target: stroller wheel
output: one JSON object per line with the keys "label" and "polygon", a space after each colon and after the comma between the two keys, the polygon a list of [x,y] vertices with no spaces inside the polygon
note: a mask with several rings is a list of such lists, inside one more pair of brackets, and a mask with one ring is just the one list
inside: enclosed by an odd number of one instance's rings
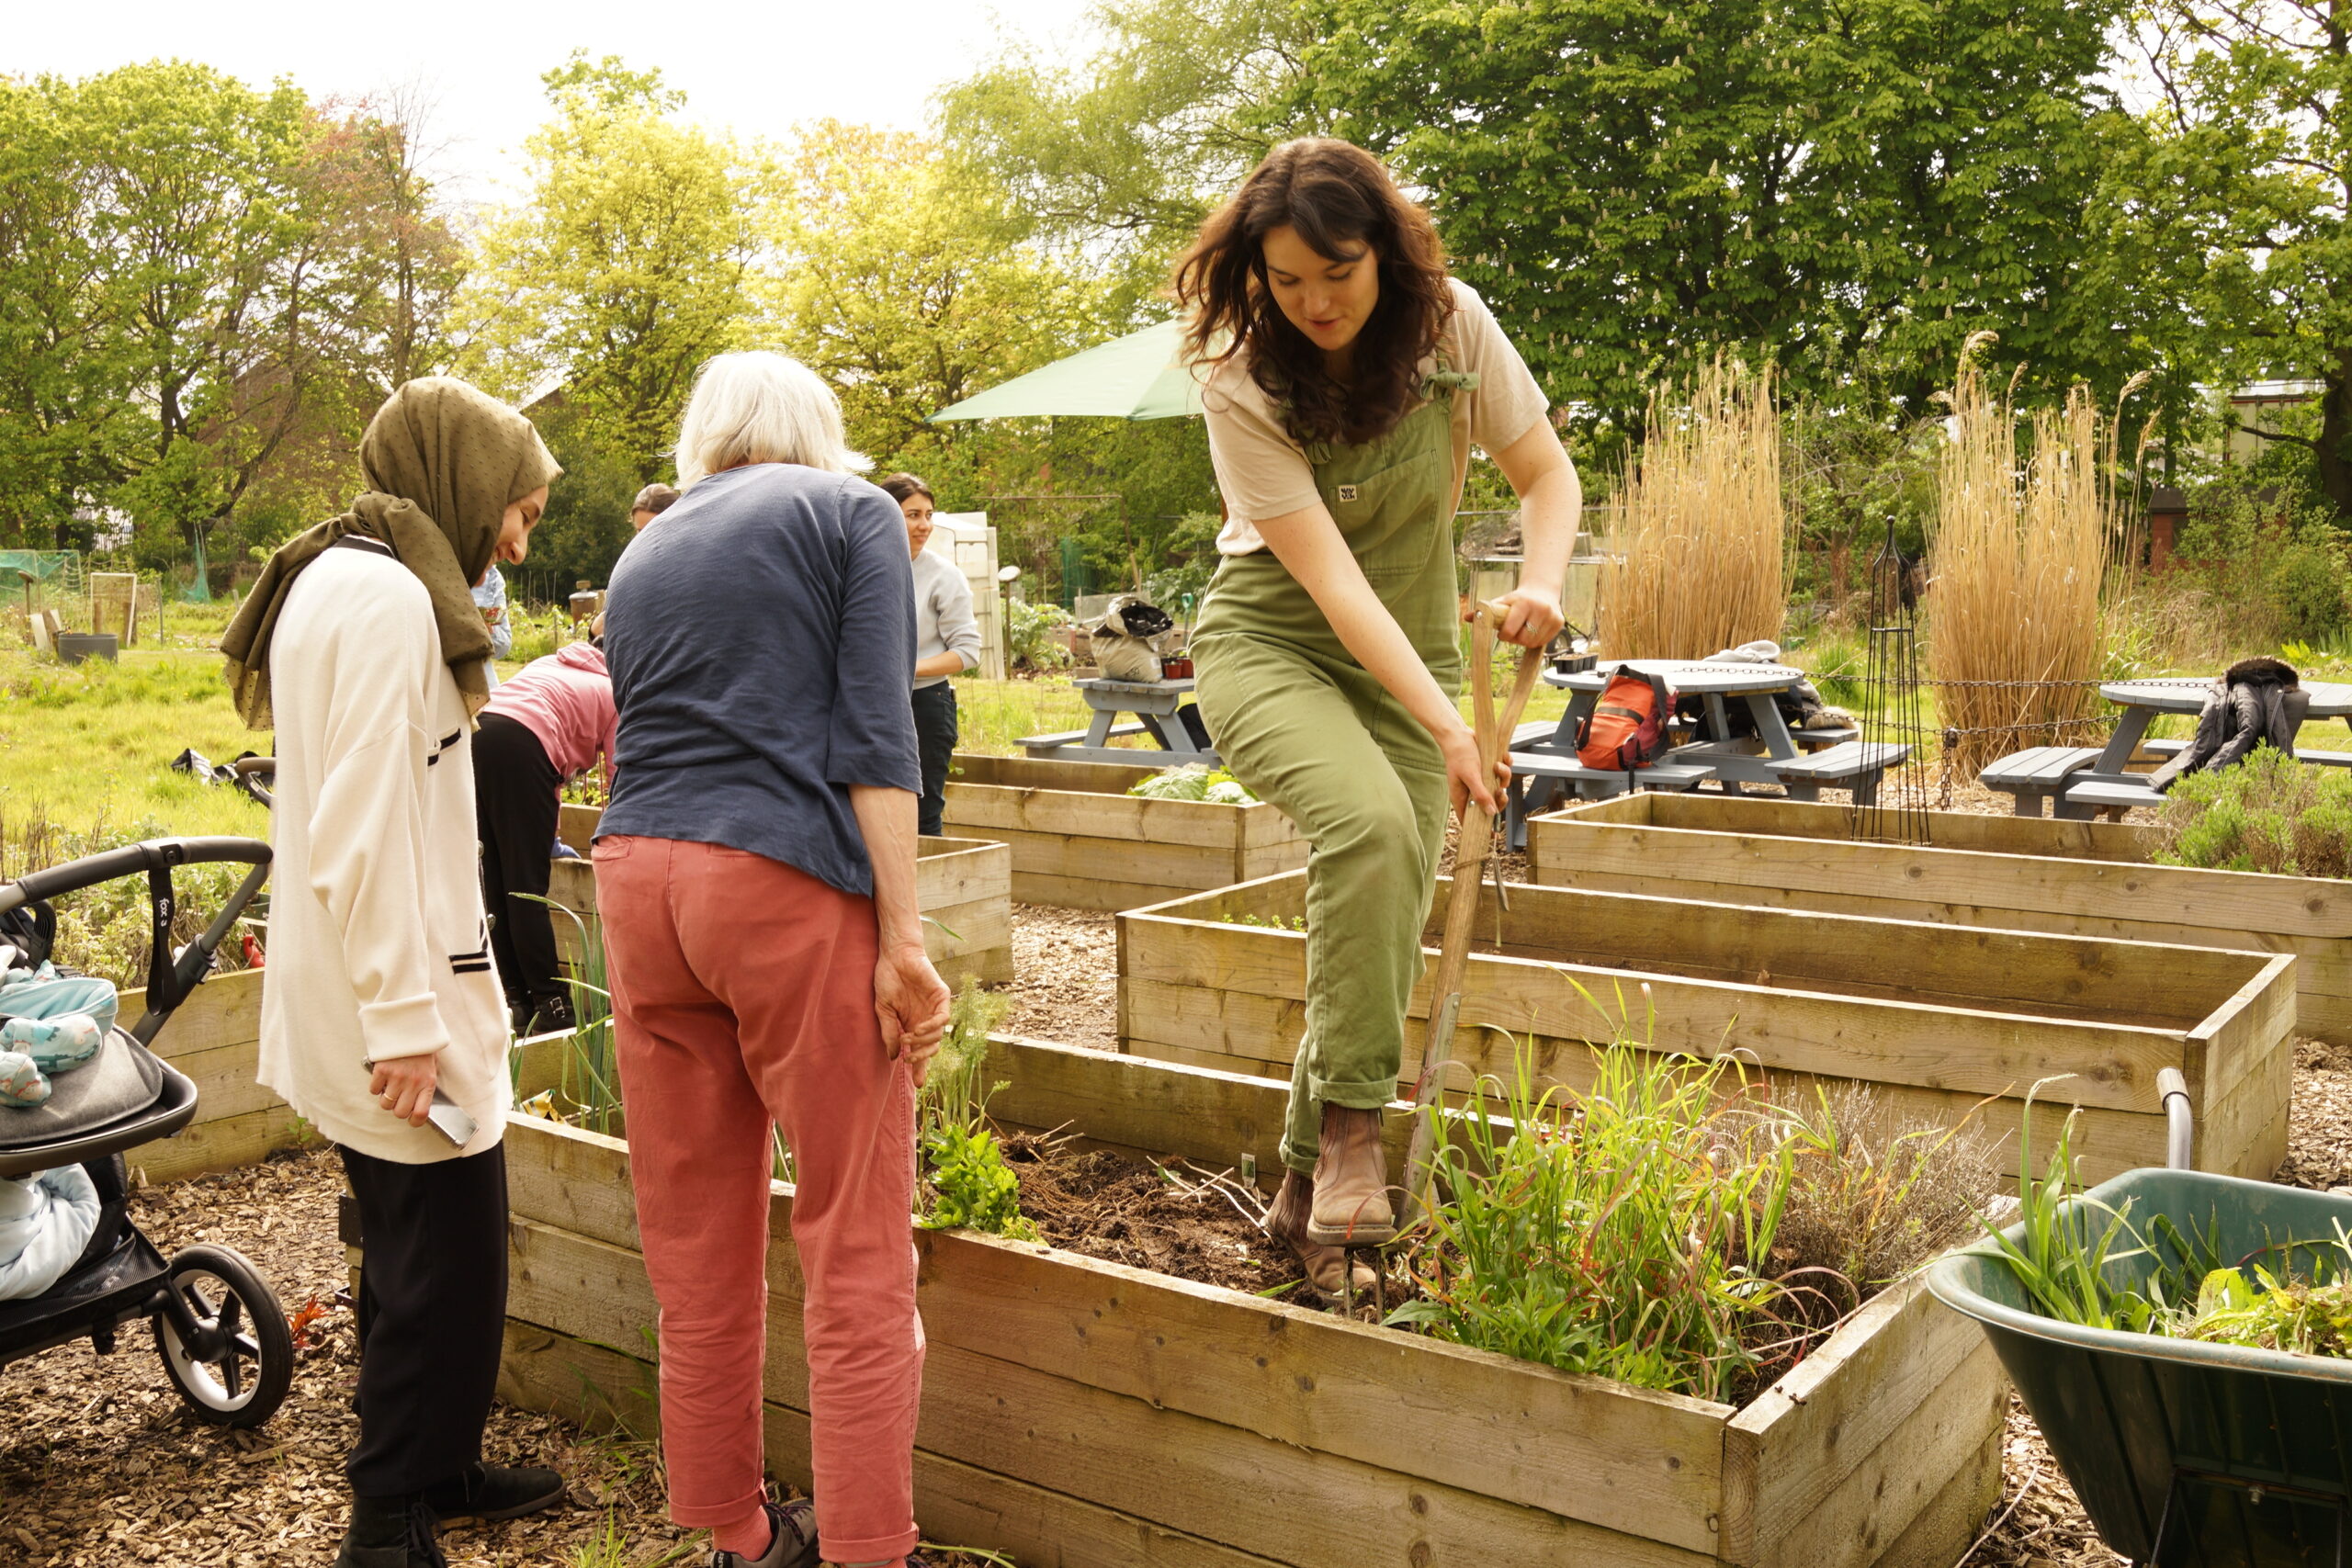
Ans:
{"label": "stroller wheel", "polygon": [[168,1310],[153,1319],[161,1359],[175,1389],[199,1419],[238,1428],[261,1426],[278,1408],[290,1386],[295,1359],[289,1325],[275,1294],[241,1253],[209,1244],[188,1247],[171,1258],[167,1283],[198,1325],[193,1336],[186,1334]]}

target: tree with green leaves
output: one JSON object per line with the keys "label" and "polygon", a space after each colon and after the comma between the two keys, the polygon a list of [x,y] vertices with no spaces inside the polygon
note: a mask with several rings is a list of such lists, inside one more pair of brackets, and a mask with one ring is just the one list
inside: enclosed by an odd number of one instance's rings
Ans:
{"label": "tree with green leaves", "polygon": [[9,541],[46,545],[60,540],[75,510],[115,477],[114,451],[135,441],[135,416],[125,391],[129,378],[117,360],[121,344],[96,310],[109,257],[95,241],[88,220],[96,194],[74,151],[74,131],[57,84],[0,81],[0,473],[7,477],[0,510]]}
{"label": "tree with green leaves", "polygon": [[1211,204],[1239,181],[1280,133],[1276,106],[1286,99],[1311,33],[1298,0],[1105,0],[1088,17],[1103,42],[1082,65],[1053,65],[1017,42],[982,70],[945,89],[939,103],[944,140],[1002,184],[1039,240],[1114,279],[1113,306],[1132,315],[1161,290],[1171,258],[1190,240]]}
{"label": "tree with green leaves", "polygon": [[2135,214],[2148,265],[2132,269],[2177,329],[2168,345],[2186,379],[2231,384],[2263,377],[2308,378],[2319,384],[2316,421],[2281,430],[2236,427],[2270,444],[2301,449],[2343,527],[2352,528],[2352,4],[2345,0],[2154,0],[2135,37],[2155,94],[2143,122],[2144,139],[2119,181],[2118,207]]}
{"label": "tree with green leaves", "polygon": [[659,72],[633,72],[614,56],[594,62],[578,53],[543,77],[555,113],[527,141],[531,189],[526,204],[501,216],[488,230],[461,310],[465,368],[511,398],[560,383],[587,437],[647,481],[662,475],[695,369],[711,355],[737,345],[747,319],[747,281],[761,251],[760,219],[768,175],[754,153],[675,119],[684,96],[662,85]]}
{"label": "tree with green leaves", "polygon": [[1098,333],[1092,312],[1096,291],[1020,240],[1001,187],[935,143],[910,134],[825,120],[809,129],[785,160],[781,199],[769,209],[777,264],[761,283],[780,342],[840,391],[852,442],[869,453],[911,463],[966,432],[925,423],[940,409],[1069,351]]}
{"label": "tree with green leaves", "polygon": [[[57,528],[92,506],[128,513],[142,564],[173,564],[277,474],[289,442],[350,442],[367,356],[386,336],[375,324],[382,226],[365,220],[381,176],[358,149],[398,138],[398,129],[362,112],[330,117],[284,84],[262,93],[207,67],[175,62],[131,65],[77,82],[51,77],[0,87],[0,460],[8,463],[19,532]],[[413,177],[406,193],[422,228],[430,194]],[[446,273],[458,260],[444,224],[436,265]]]}
{"label": "tree with green leaves", "polygon": [[1777,360],[1792,393],[1812,393],[1821,368],[1871,358],[1903,410],[1922,412],[1972,330],[1999,330],[2002,353],[2054,385],[2105,368],[2098,329],[2069,309],[2086,245],[2080,216],[2100,173],[2102,119],[2117,112],[2098,83],[2116,0],[1535,0],[1477,8],[1452,0],[1309,0],[1317,41],[1304,51],[1295,111],[1380,152],[1428,197],[1458,268],[1507,324],[1555,398],[1587,423],[1637,433],[1648,387],[1721,344]]}

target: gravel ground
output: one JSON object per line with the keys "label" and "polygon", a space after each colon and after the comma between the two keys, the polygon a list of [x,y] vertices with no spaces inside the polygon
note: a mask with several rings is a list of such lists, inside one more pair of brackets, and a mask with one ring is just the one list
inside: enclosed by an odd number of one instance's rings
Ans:
{"label": "gravel ground", "polygon": [[[187,1414],[163,1371],[144,1325],[126,1325],[113,1357],[96,1357],[86,1343],[57,1348],[0,1373],[0,1561],[58,1568],[134,1562],[189,1568],[271,1568],[331,1562],[346,1516],[341,1465],[356,1427],[347,1406],[356,1370],[353,1315],[340,1298],[346,1272],[334,1222],[342,1168],[331,1150],[318,1149],[140,1194],[132,1213],[164,1252],[200,1240],[229,1244],[248,1256],[291,1314],[320,1307],[285,1406],[257,1436],[205,1426]],[[681,1561],[685,1537],[659,1521],[658,1461],[646,1445],[586,1438],[555,1419],[501,1408],[493,1414],[487,1451],[493,1461],[552,1464],[575,1480],[574,1505],[526,1521],[452,1530],[444,1547],[458,1568],[573,1563],[605,1531],[608,1512],[637,1549],[626,1558],[584,1560],[599,1568]]]}
{"label": "gravel ground", "polygon": [[1090,1049],[1117,1051],[1117,952],[1115,920],[1112,914],[1026,904],[1013,905],[1015,979],[1011,988],[1015,1005],[1004,1027],[1011,1033]]}
{"label": "gravel ground", "polygon": [[[109,1568],[128,1562],[185,1568],[320,1568],[332,1562],[348,1512],[341,1466],[357,1426],[347,1407],[356,1372],[355,1325],[343,1293],[347,1270],[334,1228],[342,1166],[330,1149],[280,1155],[260,1166],[143,1191],[132,1216],[165,1254],[198,1240],[226,1244],[247,1255],[292,1314],[317,1308],[287,1402],[258,1435],[230,1433],[187,1416],[163,1371],[145,1325],[126,1325],[113,1357],[96,1357],[85,1340],[0,1371],[0,1563],[9,1568]],[[495,1407],[485,1449],[492,1462],[553,1465],[572,1482],[570,1505],[522,1521],[459,1527],[442,1537],[452,1568],[660,1568],[702,1562],[701,1538],[665,1522],[659,1449],[644,1441],[587,1435],[554,1417]],[[942,1568],[980,1568],[981,1559],[952,1554],[931,1559]]]}

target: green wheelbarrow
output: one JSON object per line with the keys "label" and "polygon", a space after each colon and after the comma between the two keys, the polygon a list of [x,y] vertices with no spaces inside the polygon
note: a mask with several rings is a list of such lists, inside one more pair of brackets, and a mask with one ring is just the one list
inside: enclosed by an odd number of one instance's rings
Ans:
{"label": "green wheelbarrow", "polygon": [[[2151,1568],[2352,1568],[2352,1361],[2073,1325],[2034,1312],[2010,1264],[1984,1243],[1935,1262],[1927,1281],[1938,1300],[1980,1323],[2099,1534],[2113,1551]],[[2190,1264],[2154,1219],[2160,1214],[2225,1258],[2277,1262],[2293,1246],[2334,1243],[2339,1224],[2352,1232],[2352,1199],[2188,1169],[2187,1091],[2169,1068],[2159,1079],[2173,1119],[2171,1168],[2132,1170],[2066,1202],[2130,1209],[2151,1250],[2108,1262],[2108,1280],[2120,1286],[2142,1286],[2160,1269]],[[2006,1234],[2022,1243],[2022,1224]]]}

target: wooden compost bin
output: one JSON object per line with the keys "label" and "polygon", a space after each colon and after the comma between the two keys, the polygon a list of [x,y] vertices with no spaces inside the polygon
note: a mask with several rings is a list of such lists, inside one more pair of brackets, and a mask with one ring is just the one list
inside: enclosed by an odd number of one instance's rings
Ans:
{"label": "wooden compost bin", "polygon": [[[1745,1410],[1544,1367],[1072,1254],[966,1232],[918,1233],[921,1302],[929,1345],[915,1461],[916,1515],[927,1539],[1005,1551],[1031,1568],[1700,1568],[1723,1562],[1792,1568],[1942,1567],[1959,1557],[1999,1490],[2006,1384],[1988,1340],[1912,1282],[1879,1297]],[[654,1308],[635,1226],[628,1150],[619,1140],[516,1116],[506,1137],[514,1249],[501,1397],[591,1423],[655,1427]],[[1011,1124],[1075,1129],[1102,1143],[1229,1165],[1246,1150],[1272,1171],[1283,1090],[1259,1078],[999,1039],[985,1077],[1008,1083],[991,1108]],[[788,1228],[790,1188],[778,1183],[771,1222],[765,1424],[769,1466],[799,1485],[810,1483],[800,1276]],[[1389,1117],[1393,1162],[1409,1122],[1401,1105]]]}
{"label": "wooden compost bin", "polygon": [[2297,1032],[2352,1046],[2352,885],[2339,880],[2167,866],[2148,861],[2149,831],[2136,826],[1930,812],[1927,846],[1858,840],[1851,807],[1743,798],[1643,793],[1579,806],[1530,822],[1529,852],[1537,883],[1969,925],[2290,953],[2297,955]]}
{"label": "wooden compost bin", "polygon": [[[151,1049],[194,1082],[200,1096],[195,1120],[180,1134],[132,1148],[124,1156],[130,1167],[143,1170],[149,1181],[166,1181],[254,1163],[273,1150],[302,1141],[301,1122],[288,1105],[257,1082],[260,1010],[265,970],[250,970],[210,977],[185,1000],[158,1034]],[[126,1027],[144,1011],[144,991],[128,988],[119,995],[119,1018]]]}
{"label": "wooden compost bin", "polygon": [[957,753],[945,790],[944,826],[958,836],[998,840],[1012,847],[1012,896],[1020,901],[1110,911],[1157,903],[1185,890],[1215,888],[1305,865],[1308,846],[1288,818],[1272,805],[1237,806],[1136,797],[1125,792],[1162,768]]}
{"label": "wooden compost bin", "polygon": [[[953,987],[970,976],[990,984],[1013,979],[1011,907],[1011,852],[1001,844],[971,839],[925,838],[918,840],[917,886],[919,908],[928,919],[924,930],[927,949],[941,975]],[[590,860],[560,860],[553,863],[548,897],[580,915],[591,933],[598,932],[595,879]],[[586,855],[598,815],[593,807],[565,806],[561,824],[564,840]],[[554,922],[560,958],[568,969],[579,961],[581,931],[557,912]]]}
{"label": "wooden compost bin", "polygon": [[[2154,1080],[2167,1065],[2185,1072],[2197,1112],[2199,1168],[2267,1179],[2285,1156],[2296,962],[2292,957],[1946,926],[1553,887],[1513,886],[1498,953],[1495,893],[1485,888],[1462,1008],[1453,1085],[1479,1071],[1510,1075],[1516,1042],[1532,1041],[1543,1079],[1582,1089],[1592,1077],[1589,1042],[1646,1030],[1642,983],[1650,987],[1657,1045],[1709,1057],[1730,1049],[1800,1092],[1814,1079],[1868,1082],[1894,1112],[1951,1122],[1987,1098],[1977,1122],[2000,1140],[2003,1173],[2015,1177],[2022,1097],[2039,1078],[2075,1075],[2042,1089],[2041,1103],[2083,1107],[2075,1142],[2086,1180],[2165,1161],[2166,1127]],[[1304,913],[1304,872],[1119,916],[1121,1047],[1133,1055],[1286,1077],[1305,1025],[1306,938],[1278,925]],[[1404,1074],[1417,1075],[1429,1002],[1426,975],[1410,1002]],[[2052,1113],[2040,1121],[2037,1163],[2059,1128]],[[1442,884],[1426,940],[1434,945],[1446,897]]]}

